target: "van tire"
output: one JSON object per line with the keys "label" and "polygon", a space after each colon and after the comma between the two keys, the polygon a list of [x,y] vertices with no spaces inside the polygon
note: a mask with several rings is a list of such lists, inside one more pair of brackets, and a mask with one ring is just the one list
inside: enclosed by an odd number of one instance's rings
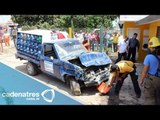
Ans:
{"label": "van tire", "polygon": [[38,74],[38,66],[31,62],[28,62],[26,66],[27,72],[29,75],[34,76]]}
{"label": "van tire", "polygon": [[74,78],[70,78],[70,87],[72,94],[76,96],[80,96],[81,94],[81,90],[80,85]]}

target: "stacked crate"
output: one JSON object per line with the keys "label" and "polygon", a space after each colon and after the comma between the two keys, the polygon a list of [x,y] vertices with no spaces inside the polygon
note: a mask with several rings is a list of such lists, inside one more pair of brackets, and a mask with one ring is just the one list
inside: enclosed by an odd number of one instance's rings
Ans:
{"label": "stacked crate", "polygon": [[18,32],[17,35],[17,39],[16,44],[17,52],[24,55],[31,57],[35,59],[39,59],[40,58],[42,43],[42,37],[41,35],[27,34],[29,33]]}

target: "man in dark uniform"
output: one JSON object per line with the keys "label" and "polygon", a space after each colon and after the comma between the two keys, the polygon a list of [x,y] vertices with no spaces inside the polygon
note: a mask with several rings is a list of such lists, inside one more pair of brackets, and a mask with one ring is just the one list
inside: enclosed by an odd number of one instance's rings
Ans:
{"label": "man in dark uniform", "polygon": [[131,61],[134,62],[135,62],[136,52],[136,48],[138,48],[137,52],[139,49],[139,43],[138,39],[136,39],[138,34],[136,33],[134,33],[132,38],[130,40],[129,38],[128,49],[128,60],[130,60],[130,56],[132,55]]}

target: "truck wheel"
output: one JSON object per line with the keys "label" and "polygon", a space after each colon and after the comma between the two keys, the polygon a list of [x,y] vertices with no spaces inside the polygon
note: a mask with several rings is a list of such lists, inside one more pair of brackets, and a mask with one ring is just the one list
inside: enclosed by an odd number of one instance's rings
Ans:
{"label": "truck wheel", "polygon": [[37,74],[38,72],[37,66],[34,64],[30,62],[28,62],[26,66],[27,72],[29,75],[33,76]]}
{"label": "truck wheel", "polygon": [[81,90],[80,85],[77,81],[72,78],[70,78],[70,87],[72,94],[77,96],[81,95]]}

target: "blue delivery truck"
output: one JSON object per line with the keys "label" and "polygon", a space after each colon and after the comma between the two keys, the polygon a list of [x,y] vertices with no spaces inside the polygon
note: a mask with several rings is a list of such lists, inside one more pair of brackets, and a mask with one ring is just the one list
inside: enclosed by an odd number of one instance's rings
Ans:
{"label": "blue delivery truck", "polygon": [[22,60],[26,60],[28,61],[26,67],[27,73],[32,76],[36,75],[41,71],[64,82],[65,82],[70,86],[71,92],[75,95],[81,95],[82,93],[81,91],[82,87],[97,86],[102,82],[104,82],[108,80],[109,74],[109,67],[112,62],[108,55],[106,53],[100,52],[91,52],[87,51],[87,50],[79,40],[73,38],[71,39],[68,38],[64,39],[57,39],[55,33],[49,30],[31,30],[29,31],[18,31],[17,33],[16,46],[17,51],[16,54],[16,58]]}

